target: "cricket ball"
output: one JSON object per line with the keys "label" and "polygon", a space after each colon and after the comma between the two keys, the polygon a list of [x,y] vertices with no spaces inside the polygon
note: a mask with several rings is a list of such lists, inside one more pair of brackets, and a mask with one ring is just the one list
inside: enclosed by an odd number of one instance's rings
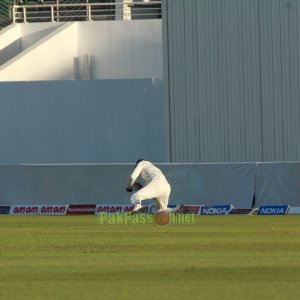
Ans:
{"label": "cricket ball", "polygon": [[163,226],[169,224],[170,218],[169,214],[165,212],[160,212],[155,215],[155,223],[156,223],[161,226]]}

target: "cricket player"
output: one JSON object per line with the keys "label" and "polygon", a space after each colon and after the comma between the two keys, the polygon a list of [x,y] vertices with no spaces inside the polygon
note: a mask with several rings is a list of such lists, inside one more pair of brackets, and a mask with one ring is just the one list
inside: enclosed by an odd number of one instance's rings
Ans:
{"label": "cricket player", "polygon": [[[138,190],[131,196],[130,201],[134,206],[132,213],[140,211],[143,207],[141,202],[144,200],[152,199],[156,202],[157,212],[161,212],[164,211],[168,213],[174,212],[172,208],[167,208],[171,191],[170,185],[161,170],[150,162],[146,160],[140,159],[136,163],[135,168],[132,173],[128,184],[126,188],[127,192],[131,192],[134,190]],[[136,181],[138,177],[142,178],[144,182],[144,186],[137,182]]]}

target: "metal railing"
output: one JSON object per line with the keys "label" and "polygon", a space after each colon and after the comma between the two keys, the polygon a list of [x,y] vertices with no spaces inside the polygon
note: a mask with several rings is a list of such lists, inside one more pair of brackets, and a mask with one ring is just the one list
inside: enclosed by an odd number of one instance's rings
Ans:
{"label": "metal railing", "polygon": [[55,3],[49,4],[21,5],[14,5],[12,9],[13,21],[15,23],[30,22],[57,22],[80,21],[90,21],[113,20],[124,20],[147,19],[156,19],[161,18],[161,1],[151,1],[117,0],[114,2],[108,2],[100,1],[96,3],[75,3],[59,4]]}

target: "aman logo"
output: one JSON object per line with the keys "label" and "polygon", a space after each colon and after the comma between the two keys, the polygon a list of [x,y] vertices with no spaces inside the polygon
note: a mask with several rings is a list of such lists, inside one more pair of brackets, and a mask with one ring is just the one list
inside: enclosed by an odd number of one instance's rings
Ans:
{"label": "aman logo", "polygon": [[283,206],[260,206],[258,213],[258,215],[284,215],[286,214],[289,207],[290,206],[285,205]]}

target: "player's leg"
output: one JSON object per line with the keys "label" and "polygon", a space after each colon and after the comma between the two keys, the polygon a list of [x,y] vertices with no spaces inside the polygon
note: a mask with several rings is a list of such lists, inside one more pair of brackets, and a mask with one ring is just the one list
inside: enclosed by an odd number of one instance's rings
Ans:
{"label": "player's leg", "polygon": [[156,188],[154,184],[150,184],[145,186],[133,194],[132,195],[130,199],[130,203],[134,205],[133,211],[131,212],[137,212],[143,209],[142,202],[144,200],[148,200],[154,198],[155,198],[157,191],[156,193]]}
{"label": "player's leg", "polygon": [[171,189],[169,185],[167,184],[163,184],[165,185],[161,185],[159,191],[160,189],[160,194],[159,196],[155,198],[157,203],[158,211],[159,212],[173,213],[174,212],[174,208],[168,208],[169,199],[171,191]]}
{"label": "player's leg", "polygon": [[134,193],[134,195],[133,193],[130,199],[130,203],[134,205],[134,207],[132,211],[132,212],[136,212],[142,209],[144,207],[141,204],[141,202],[140,197],[136,194],[138,193]]}
{"label": "player's leg", "polygon": [[183,204],[178,208],[169,208],[167,207],[168,205],[171,189],[169,185],[165,185],[160,187],[160,195],[155,199],[157,203],[157,205],[156,205],[158,209],[157,212],[165,212],[169,214],[172,213],[180,214],[184,214],[188,213],[187,209],[186,208]]}
{"label": "player's leg", "polygon": [[160,183],[159,187],[160,194],[157,198],[156,196],[156,199],[159,204],[158,206],[159,208],[158,212],[174,213],[179,214],[187,214],[188,212],[187,208],[182,204],[179,208],[167,208],[171,191],[169,184]]}

